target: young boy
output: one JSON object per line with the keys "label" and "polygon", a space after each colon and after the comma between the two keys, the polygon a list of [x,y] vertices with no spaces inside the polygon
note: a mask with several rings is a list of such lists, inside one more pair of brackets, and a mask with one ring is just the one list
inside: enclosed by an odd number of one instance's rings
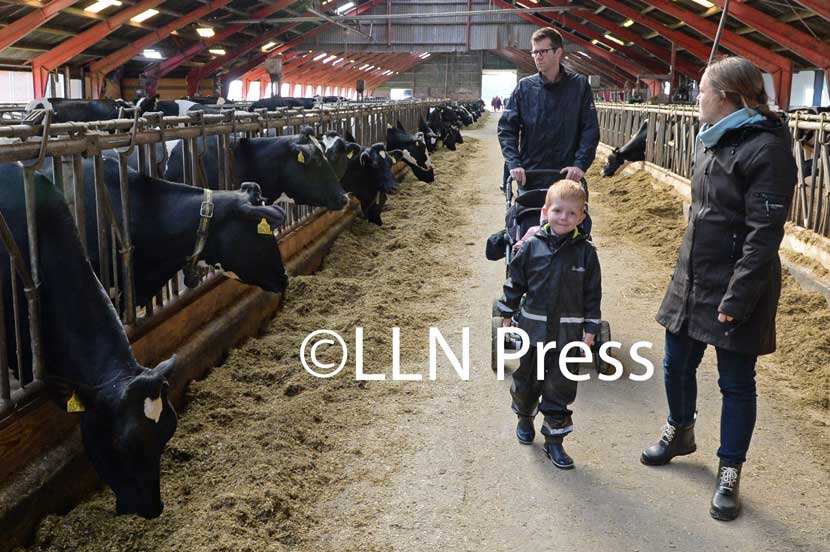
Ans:
{"label": "young boy", "polygon": [[[514,372],[511,390],[513,411],[518,415],[517,438],[521,444],[531,444],[535,436],[533,419],[540,409],[544,416],[542,432],[545,437],[545,451],[552,464],[561,469],[571,469],[575,465],[562,446],[563,439],[573,428],[569,406],[576,398],[577,382],[566,378],[559,369],[559,350],[569,342],[582,341],[591,347],[600,324],[601,282],[600,266],[594,245],[576,228],[585,217],[585,191],[579,183],[571,180],[562,180],[549,187],[541,217],[548,222],[526,239],[510,263],[508,278],[504,285],[504,294],[496,306],[504,318],[503,326],[510,326],[513,315],[520,311],[519,327],[527,332],[530,338],[530,349],[521,359],[519,368]],[[537,343],[546,343],[556,341],[556,347],[548,351],[544,360],[544,381],[537,380]],[[572,372],[576,365],[568,365]]]}

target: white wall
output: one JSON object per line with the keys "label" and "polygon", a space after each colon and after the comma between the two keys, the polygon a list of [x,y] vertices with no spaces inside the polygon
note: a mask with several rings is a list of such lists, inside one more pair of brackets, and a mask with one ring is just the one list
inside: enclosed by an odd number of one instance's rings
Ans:
{"label": "white wall", "polygon": [[[0,103],[26,103],[34,98],[33,83],[32,73],[21,71],[0,71]],[[81,98],[81,81],[78,79],[70,79],[70,94],[72,98]],[[61,74],[58,79],[56,89],[56,97],[64,97],[63,75]],[[51,96],[51,81],[47,88],[47,96]]]}
{"label": "white wall", "polygon": [[[793,74],[791,86],[791,107],[812,106],[814,92],[815,70],[806,70]],[[767,94],[770,98],[770,103],[775,103],[774,87],[771,75],[765,73],[763,76]],[[830,106],[830,96],[828,92],[826,80],[825,80],[822,93],[820,106]]]}

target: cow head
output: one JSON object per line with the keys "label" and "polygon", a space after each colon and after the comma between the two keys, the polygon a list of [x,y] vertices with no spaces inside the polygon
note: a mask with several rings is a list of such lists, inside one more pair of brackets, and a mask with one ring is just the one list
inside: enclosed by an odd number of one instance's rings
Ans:
{"label": "cow head", "polygon": [[268,138],[242,139],[237,144],[234,150],[237,173],[241,179],[258,182],[267,195],[276,198],[283,192],[298,203],[338,210],[345,208],[349,201],[331,165],[326,158],[322,146],[312,134],[305,132],[297,135]]}
{"label": "cow head", "polygon": [[423,118],[424,117],[419,117],[419,131],[423,133],[426,140],[427,148],[430,153],[433,153],[437,148],[438,136],[429,126]]}
{"label": "cow head", "polygon": [[77,392],[85,408],[81,423],[83,440],[88,457],[100,478],[111,487],[116,496],[116,510],[119,515],[133,514],[148,518],[159,517],[164,506],[160,496],[160,457],[163,448],[176,431],[177,416],[168,399],[168,382],[172,375],[175,364],[175,356],[159,364],[154,370],[144,370],[128,379],[93,388],[79,387]]}
{"label": "cow head", "polygon": [[282,292],[287,286],[288,282],[275,233],[285,223],[285,213],[281,207],[274,205],[266,205],[259,184],[245,181],[238,192],[214,192],[215,213],[204,255],[206,264],[218,266],[229,276],[271,292]]}
{"label": "cow head", "polygon": [[133,102],[134,106],[138,108],[140,116],[147,112],[153,112],[158,111],[157,104],[159,100],[160,96],[157,94],[150,96],[139,96],[135,98]]}
{"label": "cow head", "polygon": [[371,181],[377,184],[377,190],[387,193],[391,193],[397,190],[398,186],[392,174],[391,168],[393,164],[404,159],[404,153],[400,150],[395,150],[387,151],[385,145],[381,143],[377,143],[364,149],[360,155],[360,164],[370,172],[372,176]]}
{"label": "cow head", "polygon": [[353,142],[348,142],[341,137],[335,132],[329,131],[323,137],[321,141],[324,147],[326,158],[331,165],[338,179],[342,179],[345,174],[351,159],[360,154],[361,150],[360,145]]}
{"label": "cow head", "polygon": [[403,159],[410,167],[417,178],[424,182],[430,183],[434,181],[434,169],[427,148],[424,133],[418,132],[412,135],[405,131],[399,121],[397,128],[387,127],[387,148],[390,150],[400,149],[403,155]]}
{"label": "cow head", "polygon": [[471,114],[462,106],[459,106],[454,109],[464,125],[465,126],[469,125],[473,123],[473,119]]}
{"label": "cow head", "polygon": [[615,173],[623,163],[623,159],[619,156],[618,152],[620,151],[616,147],[608,157],[607,161],[603,169],[602,173],[604,177],[609,177],[614,175]]}

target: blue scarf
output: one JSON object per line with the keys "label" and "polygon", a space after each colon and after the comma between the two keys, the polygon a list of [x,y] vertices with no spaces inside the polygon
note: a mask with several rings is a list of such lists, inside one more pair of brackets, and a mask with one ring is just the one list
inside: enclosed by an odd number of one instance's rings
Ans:
{"label": "blue scarf", "polygon": [[765,120],[764,116],[754,109],[742,108],[725,117],[713,125],[707,123],[701,126],[698,138],[695,143],[695,157],[696,159],[697,143],[701,141],[704,147],[710,148],[716,145],[723,135],[729,130]]}

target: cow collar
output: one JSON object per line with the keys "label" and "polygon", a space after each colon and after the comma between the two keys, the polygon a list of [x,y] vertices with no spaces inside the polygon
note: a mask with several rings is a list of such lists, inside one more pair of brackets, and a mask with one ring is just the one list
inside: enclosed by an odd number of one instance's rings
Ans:
{"label": "cow collar", "polygon": [[197,264],[206,244],[209,232],[209,226],[214,214],[214,204],[212,201],[212,190],[208,189],[204,189],[204,193],[203,200],[200,206],[200,218],[199,225],[197,229],[197,238],[192,255],[187,258],[187,263],[183,269],[185,284],[189,287],[193,287],[198,284],[200,275]]}

